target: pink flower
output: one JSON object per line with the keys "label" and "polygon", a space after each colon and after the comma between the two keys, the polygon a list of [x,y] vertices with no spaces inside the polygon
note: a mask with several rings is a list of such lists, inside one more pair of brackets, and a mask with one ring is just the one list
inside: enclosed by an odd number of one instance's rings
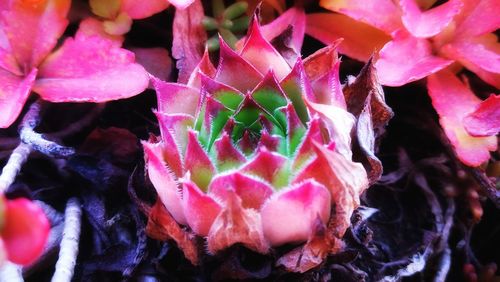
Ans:
{"label": "pink flower", "polygon": [[17,264],[28,265],[35,261],[41,255],[48,237],[50,229],[50,224],[42,210],[37,205],[26,199],[22,198],[11,200],[7,200],[2,197],[0,199],[0,263],[5,259]]}
{"label": "pink flower", "polygon": [[[340,14],[313,14],[308,16],[307,32],[327,44],[341,37],[345,38],[339,47],[339,51],[359,60],[367,60],[373,52],[380,50],[376,66],[381,83],[390,86],[398,86],[430,76],[428,85],[433,104],[440,117],[440,121],[459,158],[467,165],[478,166],[489,159],[488,151],[496,150],[496,136],[500,123],[499,118],[489,119],[475,111],[485,107],[463,83],[455,78],[450,78],[447,67],[454,63],[465,67],[475,73],[486,82],[498,88],[500,87],[500,46],[494,33],[500,26],[500,2],[493,0],[450,0],[439,6],[430,8],[436,1],[398,0],[367,1],[351,0],[346,1],[324,0],[319,4]],[[488,103],[490,111],[499,115],[500,107],[499,98],[491,98]],[[453,119],[449,119],[449,113],[458,110]]]}
{"label": "pink flower", "polygon": [[[189,227],[196,235],[206,237],[208,252],[215,253],[239,242],[260,253],[267,253],[271,247],[289,243],[307,243],[302,260],[293,252],[279,261],[293,271],[305,271],[319,264],[327,254],[340,246],[324,238],[330,236],[340,240],[348,227],[351,214],[359,204],[359,196],[368,186],[368,176],[362,164],[352,161],[351,134],[356,118],[348,112],[338,77],[339,62],[333,46],[326,47],[304,60],[295,59],[291,65],[265,38],[255,17],[245,41],[235,52],[220,38],[220,59],[216,69],[206,53],[185,84],[154,81],[158,97],[158,109],[156,113],[160,126],[161,138],[143,142],[149,177],[166,209],[178,223]],[[178,231],[167,222],[172,238],[182,238]],[[327,224],[333,228],[328,232],[322,232]]]}
{"label": "pink flower", "polygon": [[14,0],[0,5],[0,128],[9,127],[18,116],[31,91],[36,92],[44,100],[55,102],[101,102],[129,97],[140,93],[147,87],[149,78],[144,68],[134,62],[134,54],[121,48],[120,45],[95,33],[79,30],[74,38],[67,38],[60,48],[53,50],[68,24],[66,17],[70,4],[70,0],[40,0],[32,1]]}
{"label": "pink flower", "polygon": [[93,13],[106,20],[103,23],[105,31],[112,35],[122,35],[129,31],[133,19],[141,19],[149,17],[164,10],[172,3],[176,8],[183,9],[187,8],[194,0],[173,0],[169,1],[165,0],[150,0],[146,1],[128,0],[90,0],[89,3]]}

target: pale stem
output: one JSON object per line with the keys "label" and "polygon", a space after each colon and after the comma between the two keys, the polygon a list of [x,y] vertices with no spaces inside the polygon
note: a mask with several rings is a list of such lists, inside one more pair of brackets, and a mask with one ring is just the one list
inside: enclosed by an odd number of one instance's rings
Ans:
{"label": "pale stem", "polygon": [[52,278],[51,282],[70,282],[72,279],[78,254],[78,249],[81,226],[81,209],[79,200],[76,198],[72,198],[68,200],[65,212],[65,219],[63,232],[63,236],[61,242],[58,260],[55,267],[55,272]]}

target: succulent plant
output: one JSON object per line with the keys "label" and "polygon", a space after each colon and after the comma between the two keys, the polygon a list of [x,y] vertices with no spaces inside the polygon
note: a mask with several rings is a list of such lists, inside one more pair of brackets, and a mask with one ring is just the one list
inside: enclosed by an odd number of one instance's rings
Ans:
{"label": "succulent plant", "polygon": [[[261,253],[269,252],[270,248],[290,243],[308,243],[281,258],[280,263],[294,271],[305,271],[319,264],[327,254],[338,250],[341,245],[340,240],[349,226],[351,213],[360,204],[359,196],[368,186],[372,176],[361,163],[352,161],[351,134],[359,116],[370,112],[370,94],[367,90],[358,107],[346,102],[339,79],[339,62],[334,46],[325,47],[304,60],[299,58],[292,67],[262,34],[257,18],[253,18],[244,45],[234,52],[221,37],[219,64],[215,69],[206,53],[186,84],[153,81],[158,97],[158,108],[156,112],[161,132],[161,138],[154,137],[143,143],[149,177],[166,209],[177,223],[188,227],[196,235],[206,237],[208,252],[215,253],[237,243]],[[363,110],[352,114],[347,111],[348,107]],[[373,135],[373,127],[370,121],[368,132]],[[371,103],[379,101],[384,97],[376,96]]]}

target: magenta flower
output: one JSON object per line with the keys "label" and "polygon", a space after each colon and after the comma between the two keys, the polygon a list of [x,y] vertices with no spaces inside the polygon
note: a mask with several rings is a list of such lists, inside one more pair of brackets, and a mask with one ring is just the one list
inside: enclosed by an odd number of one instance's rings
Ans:
{"label": "magenta flower", "polygon": [[[428,87],[434,106],[440,117],[440,121],[460,160],[469,166],[478,166],[489,159],[489,152],[497,149],[496,135],[500,127],[499,111],[500,107],[498,96],[492,96],[484,106],[461,81],[444,69],[454,63],[465,67],[493,86],[500,88],[500,46],[494,33],[500,26],[500,2],[493,0],[472,1],[468,0],[450,0],[436,7],[430,8],[436,1],[399,0],[367,1],[347,0],[349,1],[323,0],[320,4],[324,7],[340,14],[313,14],[308,17],[307,33],[327,43],[342,37],[345,41],[339,46],[339,51],[359,60],[367,60],[374,51],[380,50],[376,66],[381,83],[390,86],[399,86],[429,76]],[[495,113],[496,118],[486,118],[485,114],[477,113],[486,106]]]}
{"label": "magenta flower", "polygon": [[40,0],[32,1],[15,0],[3,1],[0,7],[0,128],[9,127],[18,116],[31,91],[36,92],[44,100],[55,102],[100,102],[129,97],[140,93],[147,87],[149,78],[143,67],[135,63],[133,53],[123,49],[115,42],[102,37],[95,33],[79,30],[74,38],[67,38],[59,49],[53,50],[68,24],[66,17],[70,4],[70,0]]}
{"label": "magenta flower", "polygon": [[[332,236],[340,240],[350,224],[350,216],[359,203],[359,196],[368,186],[368,176],[362,164],[352,161],[351,134],[356,119],[347,109],[338,76],[339,63],[333,46],[324,48],[303,61],[299,58],[291,66],[262,34],[258,21],[254,18],[244,45],[235,52],[220,38],[220,64],[215,68],[206,54],[191,75],[187,84],[169,83],[156,80],[154,84],[158,94],[158,109],[156,113],[160,126],[161,138],[143,142],[149,177],[166,209],[179,224],[188,226],[196,235],[206,237],[208,252],[215,253],[238,242],[258,252],[267,253],[272,247],[290,243],[309,242],[305,250],[293,252],[279,261],[288,268],[297,271],[305,271],[319,264],[328,253],[340,246],[315,242],[317,237]],[[333,228],[328,232],[321,232],[327,224]],[[171,238],[180,238],[179,234],[171,234]]]}
{"label": "magenta flower", "polygon": [[6,259],[14,263],[24,265],[28,265],[35,261],[42,253],[50,231],[50,225],[48,220],[42,210],[34,203],[26,199],[22,198],[11,200],[6,200],[2,195],[0,198],[0,265]]}
{"label": "magenta flower", "polygon": [[194,0],[150,0],[146,1],[128,0],[90,0],[89,3],[93,13],[104,19],[103,28],[106,32],[112,35],[122,35],[129,31],[132,24],[132,19],[144,19],[162,11],[172,4],[177,8],[183,9],[189,6]]}

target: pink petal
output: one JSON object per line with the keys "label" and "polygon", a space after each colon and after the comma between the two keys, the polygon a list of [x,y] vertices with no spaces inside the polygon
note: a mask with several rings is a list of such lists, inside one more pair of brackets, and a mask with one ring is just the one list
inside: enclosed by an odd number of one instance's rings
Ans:
{"label": "pink petal", "polygon": [[181,114],[167,114],[160,112],[155,112],[156,115],[159,122],[161,134],[163,140],[167,140],[169,137],[165,136],[169,134],[175,139],[176,147],[180,148],[180,152],[184,155],[186,150],[188,135],[188,129],[194,126],[194,119],[191,115]]}
{"label": "pink petal", "polygon": [[425,38],[434,36],[443,31],[452,21],[455,15],[459,13],[462,7],[462,2],[455,0],[451,0],[432,9],[422,12],[415,0],[400,0],[399,3],[403,13],[402,20],[405,27],[413,36],[420,38]]}
{"label": "pink petal", "polygon": [[315,220],[319,217],[323,223],[327,222],[330,216],[331,197],[329,192],[324,186],[313,180],[310,180],[305,182],[298,184],[270,198],[264,205],[261,210],[262,224],[265,236],[272,246],[277,246],[286,243],[292,243],[305,241],[309,238],[313,231]]}
{"label": "pink petal", "polygon": [[213,223],[208,235],[207,242],[208,252],[215,253],[237,243],[241,243],[250,249],[262,253],[268,253],[269,246],[263,234],[260,214],[256,210],[243,208],[241,200],[234,191],[228,191],[224,208]]}
{"label": "pink petal", "polygon": [[189,171],[191,175],[191,179],[201,188],[205,190],[216,171],[215,168],[206,152],[198,141],[197,134],[192,130],[188,130],[188,140],[187,144],[185,160],[184,162],[186,171]]}
{"label": "pink petal", "polygon": [[63,33],[68,23],[66,19],[66,15],[69,9],[71,0],[51,0],[29,1],[21,1],[17,0],[10,3],[10,9],[3,13],[3,27],[21,70],[28,71],[32,68],[38,66],[56,45],[59,38]]}
{"label": "pink petal", "polygon": [[246,159],[242,152],[235,148],[232,141],[227,132],[224,132],[221,137],[214,143],[217,162],[219,171],[224,171],[233,168],[235,168],[242,164],[246,162]]}
{"label": "pink petal", "polygon": [[169,6],[169,2],[173,1],[159,0],[138,1],[136,0],[121,0],[121,5],[120,9],[127,14],[130,18],[135,19],[141,19],[149,17],[165,9]]}
{"label": "pink petal", "polygon": [[196,184],[190,181],[183,182],[183,207],[185,216],[188,224],[197,235],[203,236],[207,236],[212,225],[222,208],[213,198],[204,194]]}
{"label": "pink petal", "polygon": [[169,2],[175,6],[176,8],[180,9],[184,9],[186,8],[194,2],[194,0],[168,0],[168,2]]}
{"label": "pink petal", "polygon": [[29,95],[37,73],[37,69],[33,69],[28,76],[24,78],[11,74],[11,73],[0,68],[0,107],[1,111],[0,118],[0,128],[7,128],[16,120],[22,109]]}
{"label": "pink petal", "polygon": [[164,82],[153,78],[153,85],[156,90],[157,94],[158,102],[158,111],[168,114],[172,114],[177,113],[190,115],[194,117],[200,102],[200,95],[199,90],[190,87],[183,84],[171,83]]}
{"label": "pink petal", "polygon": [[[220,56],[219,63],[215,77],[215,80],[233,87],[244,93],[254,88],[259,83],[263,76],[247,61],[239,55],[234,52],[224,41],[222,38],[219,38],[220,44]],[[246,79],[241,79],[243,77]]]}
{"label": "pink petal", "polygon": [[273,188],[267,183],[257,178],[246,175],[239,172],[233,172],[228,174],[219,175],[214,178],[210,184],[208,189],[209,193],[220,200],[225,203],[231,197],[230,193],[235,193],[241,200],[242,207],[256,209],[254,210],[259,210],[264,203],[273,193]]}
{"label": "pink petal", "polygon": [[288,181],[284,181],[286,177],[288,172],[287,163],[287,158],[277,153],[271,152],[264,148],[262,148],[257,152],[256,156],[240,169],[240,171],[246,173],[259,177],[268,182],[273,184],[274,187],[282,187],[286,185]]}
{"label": "pink petal", "polygon": [[392,0],[351,0],[347,1],[329,0],[320,0],[320,5],[325,8],[345,15],[357,21],[360,21],[384,31],[388,34],[390,34],[401,27],[400,12],[398,8]]}
{"label": "pink petal", "polygon": [[465,128],[469,134],[476,137],[489,136],[493,136],[498,134],[500,130],[500,95],[496,95],[492,94],[485,100],[481,102],[474,112],[467,115],[463,120]]}
{"label": "pink petal", "polygon": [[284,77],[290,72],[291,68],[285,60],[267,40],[263,36],[261,32],[257,17],[254,18],[248,31],[249,35],[241,52],[241,57],[248,61],[251,64],[263,75],[272,70],[280,81]]}
{"label": "pink petal", "polygon": [[338,48],[339,52],[361,61],[366,61],[371,57],[373,53],[379,50],[390,40],[390,36],[379,30],[373,27],[340,14],[326,13],[313,13],[307,15],[306,29],[306,33],[327,45],[332,44],[340,39],[343,39]]}
{"label": "pink petal", "polygon": [[146,70],[149,74],[161,80],[165,81],[169,80],[172,69],[172,61],[167,50],[164,48],[134,48],[130,50],[134,52],[137,63],[141,64]]}
{"label": "pink petal", "polygon": [[167,166],[163,158],[162,143],[153,144],[148,142],[142,142],[147,163],[147,169],[150,180],[154,186],[157,193],[163,204],[178,223],[182,224],[186,224],[186,220],[181,203],[180,192],[177,182],[174,176]]}
{"label": "pink petal", "polygon": [[441,51],[447,56],[458,61],[468,68],[470,65],[472,71],[479,68],[485,70],[483,71],[500,74],[500,45],[497,38],[494,34],[489,34],[480,37],[463,39],[464,40],[454,41],[442,47]]}
{"label": "pink petal", "polygon": [[105,31],[103,22],[95,18],[90,17],[81,21],[77,32],[78,36],[84,36],[88,37],[97,36],[102,38],[106,38],[110,40],[115,42],[116,46],[120,48],[124,40],[124,36],[120,35],[112,35]]}
{"label": "pink petal", "polygon": [[[428,40],[415,38],[401,30],[394,35],[394,39],[383,47],[379,54],[379,58],[375,64],[377,70],[380,83],[389,86],[400,86],[425,77],[442,69],[451,64],[453,61],[440,58],[432,55],[432,48]],[[405,62],[403,65],[401,62]]]}
{"label": "pink petal", "polygon": [[467,165],[472,166],[479,166],[490,158],[489,151],[497,150],[497,139],[495,136],[487,137],[474,137],[469,135],[466,131],[463,123],[464,117],[473,112],[481,102],[460,80],[451,73],[447,71],[442,71],[433,75],[428,77],[428,92],[432,99],[432,103],[440,118],[440,123],[455,150],[458,158]]}
{"label": "pink petal", "polygon": [[35,261],[43,252],[50,230],[50,224],[42,209],[32,202],[23,198],[19,198],[14,200],[6,200],[5,222],[1,232],[1,236],[5,244],[8,258],[13,263],[24,265],[28,265]]}
{"label": "pink petal", "polygon": [[462,0],[464,3],[463,16],[464,18],[458,22],[458,26],[455,33],[457,37],[463,38],[480,35],[496,31],[500,26],[500,2],[496,0]]}
{"label": "pink petal", "polygon": [[[19,75],[24,75],[20,68],[16,60],[15,54],[13,52],[6,34],[5,29],[1,20],[0,21],[0,67],[14,74]],[[2,12],[0,9],[0,16]]]}
{"label": "pink petal", "polygon": [[140,93],[148,87],[149,77],[143,67],[138,64],[134,63],[134,54],[124,49],[119,48],[114,41],[96,36],[87,36],[83,33],[77,33],[76,38],[68,38],[60,48],[49,56],[40,67],[39,76],[35,84],[34,89],[43,99],[54,102],[101,102],[131,97]]}

